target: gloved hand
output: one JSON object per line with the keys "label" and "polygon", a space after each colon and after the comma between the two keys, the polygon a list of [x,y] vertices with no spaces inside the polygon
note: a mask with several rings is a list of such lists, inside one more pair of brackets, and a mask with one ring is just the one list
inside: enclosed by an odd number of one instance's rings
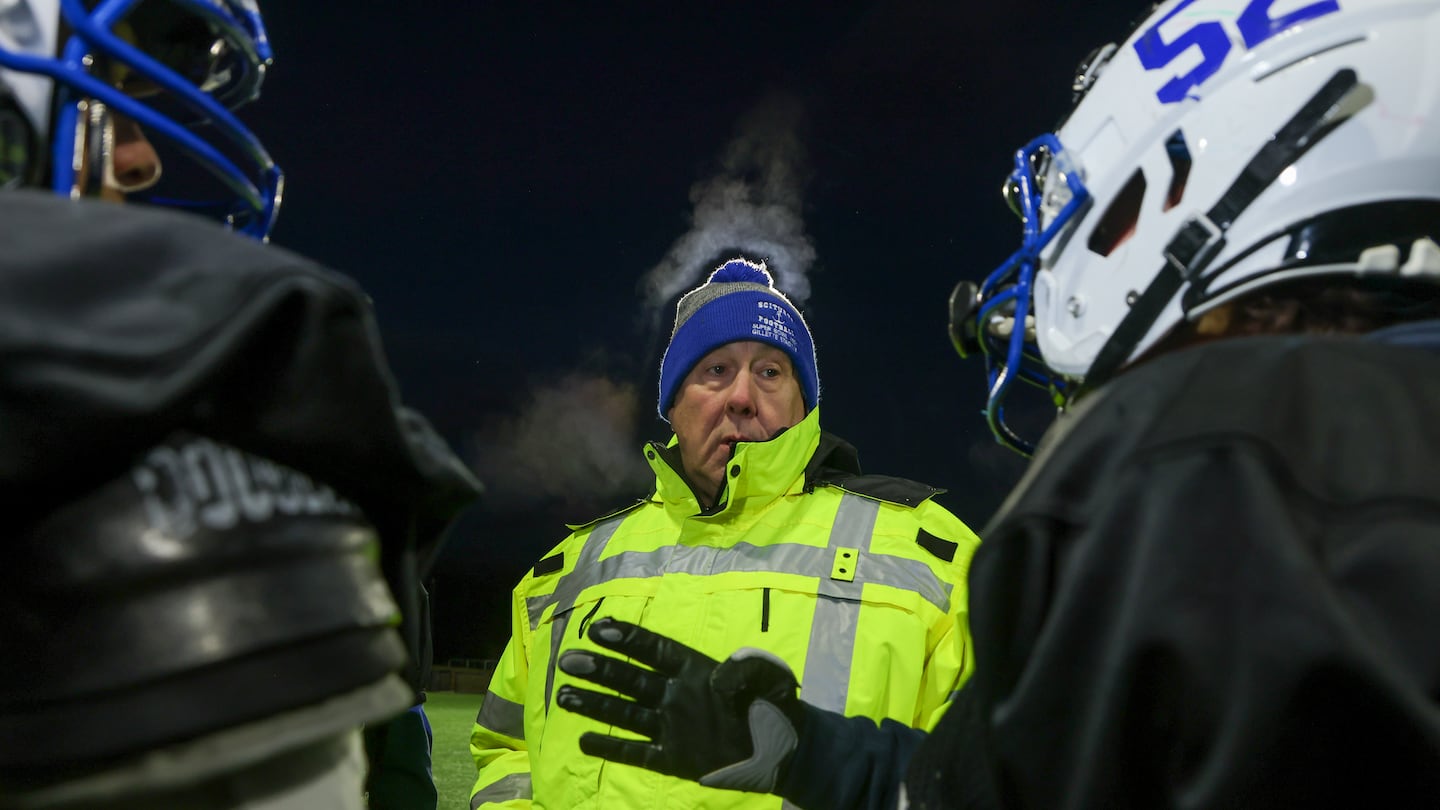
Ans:
{"label": "gloved hand", "polygon": [[646,669],[612,657],[573,649],[558,659],[560,670],[620,693],[620,698],[568,685],[559,688],[556,701],[563,708],[645,736],[646,740],[624,739],[592,732],[581,735],[580,748],[587,754],[696,781],[705,786],[764,793],[772,791],[798,739],[804,715],[799,702],[797,681],[788,666],[773,654],[752,648],[742,648],[722,663],[666,637],[617,619],[598,619],[589,626],[588,636],[595,642],[652,668]]}

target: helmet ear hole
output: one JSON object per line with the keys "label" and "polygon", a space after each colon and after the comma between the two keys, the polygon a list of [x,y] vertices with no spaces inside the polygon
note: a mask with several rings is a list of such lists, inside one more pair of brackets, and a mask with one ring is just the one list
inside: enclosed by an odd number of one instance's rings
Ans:
{"label": "helmet ear hole", "polygon": [[1147,186],[1143,171],[1137,169],[1117,195],[1101,217],[1091,234],[1087,245],[1090,251],[1102,257],[1108,256],[1134,234],[1141,206]]}
{"label": "helmet ear hole", "polygon": [[1193,161],[1182,132],[1177,130],[1166,140],[1166,153],[1172,169],[1172,177],[1166,196],[1163,210],[1168,211],[1177,206],[1182,200]]}

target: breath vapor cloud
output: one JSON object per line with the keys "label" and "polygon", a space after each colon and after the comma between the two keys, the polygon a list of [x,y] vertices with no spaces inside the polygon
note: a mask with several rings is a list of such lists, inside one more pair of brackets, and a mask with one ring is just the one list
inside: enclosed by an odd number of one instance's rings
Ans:
{"label": "breath vapor cloud", "polygon": [[[802,220],[806,161],[801,137],[802,109],[796,98],[778,94],[765,98],[738,123],[736,136],[720,152],[718,174],[691,187],[691,227],[642,279],[643,305],[649,315],[652,361],[641,366],[653,370],[658,364],[658,349],[667,336],[675,298],[698,283],[721,261],[736,254],[765,261],[777,285],[799,307],[810,297],[809,272],[817,257]],[[644,496],[652,473],[640,458],[640,413],[654,414],[654,376],[642,381],[618,381],[599,374],[576,372],[531,389],[520,411],[472,437],[476,472],[487,485],[487,508],[500,512],[521,512],[549,504],[621,503],[625,498]]]}
{"label": "breath vapor cloud", "polygon": [[[640,456],[640,442],[635,427],[642,400],[634,386],[587,374],[571,373],[554,382],[534,388],[517,413],[494,424],[473,438],[476,473],[487,486],[486,505],[495,512],[519,512],[550,504],[579,509],[621,505],[628,498],[644,496],[651,472]],[[643,407],[650,408],[650,400],[646,396]]]}
{"label": "breath vapor cloud", "polygon": [[809,272],[817,257],[803,222],[803,190],[806,178],[806,155],[800,132],[804,114],[798,99],[790,95],[776,93],[765,98],[740,121],[736,135],[725,147],[719,159],[719,174],[693,185],[689,194],[693,207],[690,230],[676,240],[664,258],[645,275],[642,286],[653,324],[667,326],[665,305],[700,282],[721,260],[736,252],[753,260],[764,260],[780,288],[802,308],[810,293]]}

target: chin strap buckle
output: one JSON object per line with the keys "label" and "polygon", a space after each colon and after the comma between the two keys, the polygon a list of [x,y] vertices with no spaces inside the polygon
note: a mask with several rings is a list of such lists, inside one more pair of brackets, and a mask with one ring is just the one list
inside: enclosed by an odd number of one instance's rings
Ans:
{"label": "chin strap buckle", "polygon": [[1163,252],[1164,257],[1186,282],[1192,282],[1214,258],[1225,245],[1224,230],[1207,215],[1202,213],[1192,215],[1179,229]]}

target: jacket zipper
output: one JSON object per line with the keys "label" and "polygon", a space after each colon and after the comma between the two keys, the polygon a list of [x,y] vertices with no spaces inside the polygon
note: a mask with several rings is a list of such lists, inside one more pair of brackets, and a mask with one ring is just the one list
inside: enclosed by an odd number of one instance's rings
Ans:
{"label": "jacket zipper", "polygon": [[770,588],[767,587],[762,590],[762,603],[761,632],[768,632],[770,613]]}

